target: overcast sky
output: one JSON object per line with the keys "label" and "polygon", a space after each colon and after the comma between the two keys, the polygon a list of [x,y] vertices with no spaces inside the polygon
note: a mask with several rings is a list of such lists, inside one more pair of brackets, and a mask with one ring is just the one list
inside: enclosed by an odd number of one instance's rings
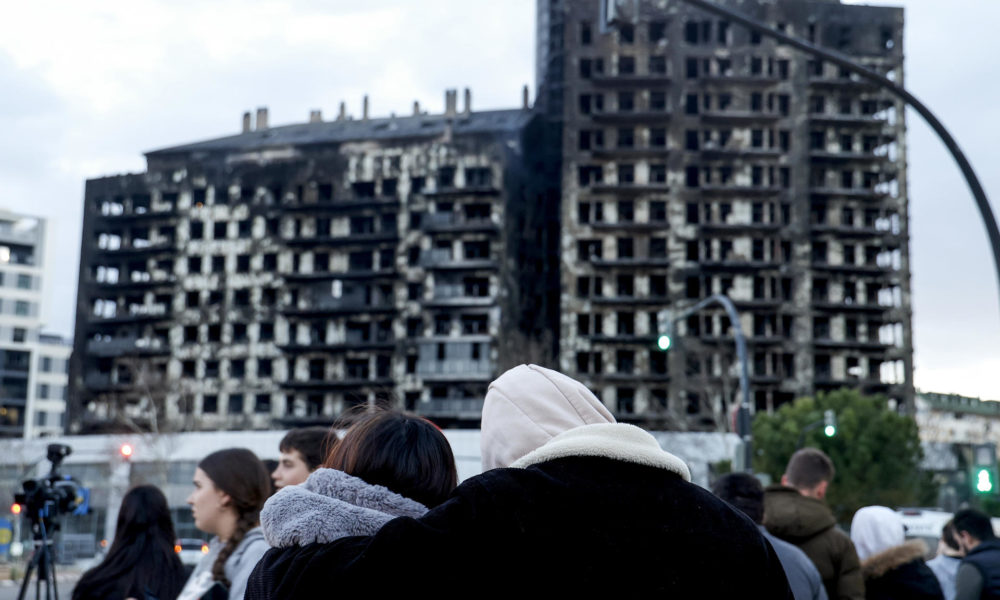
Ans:
{"label": "overcast sky", "polygon": [[[311,108],[333,117],[340,99],[357,116],[364,93],[370,94],[372,116],[409,112],[415,99],[432,112],[442,111],[444,88],[473,88],[473,109],[518,107],[522,84],[534,84],[534,0],[365,0],[200,1],[186,0],[102,0],[18,3],[3,0],[4,17],[0,22],[0,207],[47,217],[50,223],[48,302],[43,313],[52,332],[72,334],[85,179],[145,169],[142,151],[238,132],[241,112],[267,105],[272,126],[305,121]],[[942,145],[916,114],[907,113],[916,384],[923,389],[1000,399],[1000,300],[985,231],[963,179]],[[1000,196],[998,71],[1000,47],[994,25],[1000,21],[1000,3],[995,0],[914,0],[894,3],[906,7],[905,85],[949,127],[977,170],[988,195]]]}

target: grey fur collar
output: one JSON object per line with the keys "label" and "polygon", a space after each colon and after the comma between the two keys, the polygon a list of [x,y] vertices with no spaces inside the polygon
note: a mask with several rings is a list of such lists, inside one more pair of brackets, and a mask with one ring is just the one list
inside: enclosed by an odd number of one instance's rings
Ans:
{"label": "grey fur collar", "polygon": [[921,558],[927,553],[927,545],[921,540],[914,539],[898,546],[893,547],[871,556],[862,562],[861,567],[864,578],[869,579],[880,577],[888,572],[917,558]]}
{"label": "grey fur collar", "polygon": [[312,473],[304,484],[282,488],[266,502],[261,512],[261,527],[268,543],[274,548],[330,542],[343,537],[374,534],[388,521],[400,516],[418,517],[427,512],[427,508],[417,502],[399,495],[381,486],[372,485],[338,470],[322,468]]}
{"label": "grey fur collar", "polygon": [[564,432],[554,437],[544,445],[514,462],[510,467],[523,468],[554,459],[575,456],[603,457],[668,470],[680,476],[686,481],[691,481],[690,472],[686,464],[679,458],[663,450],[651,434],[634,425],[618,423],[601,423],[580,426]]}

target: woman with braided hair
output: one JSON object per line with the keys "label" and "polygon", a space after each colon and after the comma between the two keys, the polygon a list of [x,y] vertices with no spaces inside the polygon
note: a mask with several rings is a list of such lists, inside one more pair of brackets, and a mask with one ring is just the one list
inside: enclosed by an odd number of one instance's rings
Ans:
{"label": "woman with braided hair", "polygon": [[231,448],[211,453],[199,463],[194,476],[194,490],[187,499],[196,527],[202,531],[216,535],[209,544],[209,550],[193,571],[177,600],[216,599],[242,600],[250,572],[269,547],[260,530],[259,523],[260,511],[271,490],[271,482],[266,467],[249,449]]}

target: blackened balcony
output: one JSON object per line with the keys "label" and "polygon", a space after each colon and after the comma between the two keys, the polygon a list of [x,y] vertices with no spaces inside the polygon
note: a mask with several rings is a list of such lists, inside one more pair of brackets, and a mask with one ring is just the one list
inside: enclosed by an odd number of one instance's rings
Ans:
{"label": "blackened balcony", "polygon": [[879,128],[889,125],[886,119],[869,115],[840,114],[820,113],[811,113],[807,116],[810,122],[820,124],[846,126],[855,126],[867,128]]}
{"label": "blackened balcony", "polygon": [[468,218],[462,215],[451,212],[443,212],[441,213],[427,213],[422,216],[420,230],[427,232],[498,232],[501,227],[489,217],[475,218]]}
{"label": "blackened balcony", "polygon": [[498,267],[497,261],[490,258],[454,258],[450,249],[432,249],[421,253],[420,259],[420,266],[433,269],[454,270],[495,269]]}
{"label": "blackened balcony", "polygon": [[167,321],[172,320],[172,312],[169,306],[164,304],[158,304],[154,305],[131,305],[128,310],[111,316],[102,316],[90,315],[88,319],[88,325],[115,324],[162,321]]}
{"label": "blackened balcony", "polygon": [[367,268],[363,267],[353,268],[346,271],[322,271],[287,273],[283,273],[281,276],[288,280],[305,282],[314,281],[321,281],[337,279],[341,280],[354,279],[383,278],[391,278],[396,276],[397,272],[395,266],[382,269]]}
{"label": "blackened balcony", "polygon": [[480,398],[464,398],[456,399],[448,398],[446,399],[435,399],[419,402],[415,407],[416,412],[421,415],[432,418],[451,418],[475,420],[480,420],[484,401]]}
{"label": "blackened balcony", "polygon": [[417,363],[417,375],[426,380],[439,380],[458,381],[481,380],[490,379],[493,375],[495,367],[491,361],[487,360],[461,359],[445,359],[443,360],[433,360],[421,361]]}
{"label": "blackened balcony", "polygon": [[664,86],[672,83],[672,78],[664,74],[655,73],[643,74],[629,73],[631,74],[596,74],[588,79],[595,87],[635,87]]}
{"label": "blackened balcony", "polygon": [[670,191],[670,187],[665,183],[648,183],[626,182],[620,182],[616,183],[600,183],[592,185],[590,189],[595,193],[613,193],[619,195],[636,195],[646,193],[655,193],[664,194]]}
{"label": "blackened balcony", "polygon": [[282,312],[287,315],[301,316],[364,313],[383,313],[392,312],[397,309],[390,299],[371,298],[367,299],[363,296],[353,296],[336,298],[331,296],[327,296],[319,298],[315,298],[305,306],[284,309]]}
{"label": "blackened balcony", "polygon": [[651,267],[668,267],[672,264],[670,259],[666,256],[661,257],[625,258],[592,258],[589,262],[596,268],[610,268],[619,267],[628,268]]}
{"label": "blackened balcony", "polygon": [[771,113],[759,111],[742,111],[728,110],[722,111],[717,110],[713,111],[706,111],[701,113],[701,120],[706,123],[718,123],[747,124],[761,122],[774,122],[788,116],[777,113]]}
{"label": "blackened balcony", "polygon": [[362,209],[375,209],[382,213],[390,209],[398,210],[401,205],[401,199],[395,196],[385,197],[353,197],[332,199],[328,201],[312,202],[306,202],[296,201],[282,204],[279,210],[296,213],[323,214],[335,214],[354,211]]}
{"label": "blackened balcony", "polygon": [[117,290],[140,289],[144,289],[171,286],[175,285],[177,281],[176,275],[163,272],[150,273],[146,271],[133,271],[130,276],[112,280],[106,280],[100,281],[95,279],[91,279],[90,283],[95,286],[102,288],[109,288]]}
{"label": "blackened balcony", "polygon": [[499,195],[501,191],[499,187],[494,184],[487,184],[485,185],[469,185],[461,187],[449,186],[440,188],[433,191],[422,191],[421,195],[428,197],[455,196],[474,196]]}
{"label": "blackened balcony", "polygon": [[705,194],[722,195],[757,196],[771,196],[783,193],[786,188],[773,185],[749,185],[731,183],[727,184],[703,184],[695,188],[690,188],[693,190],[699,190]]}
{"label": "blackened balcony", "polygon": [[822,185],[811,184],[809,190],[810,195],[820,197],[843,197],[861,199],[880,200],[890,197],[889,191],[877,191],[871,188],[860,188],[830,187]]}
{"label": "blackened balcony", "polygon": [[610,111],[596,112],[591,115],[593,121],[597,123],[633,123],[667,124],[672,118],[672,113],[664,110],[652,111],[621,111]]}
{"label": "blackened balcony", "polygon": [[169,354],[170,350],[169,344],[163,340],[135,337],[119,338],[115,337],[109,338],[88,339],[86,346],[88,354],[99,356],[146,355]]}
{"label": "blackened balcony", "polygon": [[156,254],[158,253],[171,252],[176,249],[174,239],[170,238],[151,242],[147,240],[134,240],[129,244],[125,244],[115,247],[97,247],[95,251],[100,254],[111,256],[131,257]]}
{"label": "blackened balcony", "polygon": [[884,239],[900,238],[901,233],[892,231],[886,228],[870,227],[861,227],[846,225],[814,224],[809,227],[811,231],[817,233],[828,233],[833,234],[840,238],[854,238],[863,239],[867,238]]}
{"label": "blackened balcony", "polygon": [[362,378],[350,377],[335,377],[316,379],[293,379],[280,383],[283,387],[302,390],[314,390],[319,391],[382,388],[390,388],[395,385],[393,379],[389,377]]}
{"label": "blackened balcony", "polygon": [[310,247],[321,246],[337,247],[342,246],[352,246],[398,242],[399,234],[395,231],[388,232],[377,232],[353,233],[336,236],[300,236],[284,240],[288,246],[306,246]]}
{"label": "blackened balcony", "polygon": [[468,288],[462,284],[435,284],[432,299],[422,301],[425,305],[432,306],[488,306],[495,303],[495,299],[487,293],[484,289],[477,287]]}

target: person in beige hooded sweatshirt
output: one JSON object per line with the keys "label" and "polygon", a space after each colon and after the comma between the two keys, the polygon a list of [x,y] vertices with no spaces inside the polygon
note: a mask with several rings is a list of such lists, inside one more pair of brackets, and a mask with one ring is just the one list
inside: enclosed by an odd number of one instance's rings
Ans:
{"label": "person in beige hooded sweatshirt", "polygon": [[582,384],[556,371],[524,364],[506,372],[491,384],[483,408],[481,445],[484,473],[463,482],[446,502],[418,518],[401,517],[387,523],[373,536],[346,538],[331,543],[270,550],[251,577],[246,599],[301,598],[356,592],[375,595],[427,593],[448,596],[488,595],[629,596],[654,594],[677,598],[792,598],[779,558],[749,519],[707,491],[690,483],[689,469],[678,457],[663,451],[651,434],[631,425],[617,423],[601,402]]}

